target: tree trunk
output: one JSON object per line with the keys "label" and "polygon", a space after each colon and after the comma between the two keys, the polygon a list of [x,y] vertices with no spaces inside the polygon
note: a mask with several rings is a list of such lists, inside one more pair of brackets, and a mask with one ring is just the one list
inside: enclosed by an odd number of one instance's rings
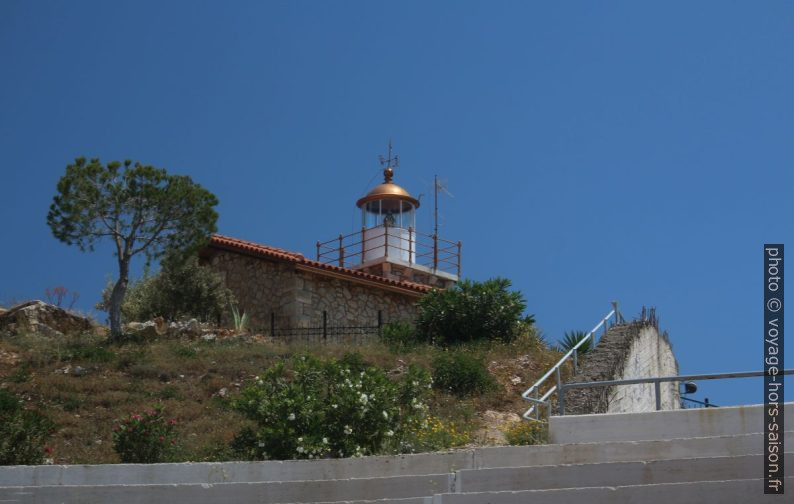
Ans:
{"label": "tree trunk", "polygon": [[118,342],[123,338],[123,334],[121,322],[121,308],[128,285],[129,267],[129,258],[119,259],[119,278],[113,288],[110,299],[110,308],[109,312],[110,324],[110,341]]}

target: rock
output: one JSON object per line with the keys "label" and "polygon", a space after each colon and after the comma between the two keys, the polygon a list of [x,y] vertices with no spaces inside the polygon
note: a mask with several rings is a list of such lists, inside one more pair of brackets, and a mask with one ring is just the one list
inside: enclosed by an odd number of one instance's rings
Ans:
{"label": "rock", "polygon": [[523,381],[521,377],[517,376],[513,376],[510,380],[511,384],[516,385],[520,384]]}
{"label": "rock", "polygon": [[22,304],[0,314],[0,331],[4,330],[13,334],[37,334],[56,337],[68,333],[88,331],[92,331],[94,326],[91,320],[71,313],[66,310],[39,300],[34,300]]}
{"label": "rock", "polygon": [[479,432],[480,437],[488,444],[503,445],[507,444],[503,431],[511,423],[521,421],[521,417],[515,413],[509,412],[500,412],[491,410],[487,410],[483,415],[483,421],[484,427]]}
{"label": "rock", "polygon": [[201,334],[201,325],[197,319],[190,319],[187,323],[185,327],[184,331],[193,336],[197,336]]}
{"label": "rock", "polygon": [[16,366],[21,360],[19,354],[12,352],[0,349],[0,365]]}
{"label": "rock", "polygon": [[157,333],[161,336],[166,334],[168,330],[168,325],[163,317],[157,317],[151,320],[155,323]]}
{"label": "rock", "polygon": [[217,396],[224,398],[228,395],[228,390],[226,387],[223,387],[217,392]]}
{"label": "rock", "polygon": [[152,321],[148,321],[144,322],[131,322],[125,325],[124,332],[132,336],[137,339],[150,340],[155,339],[162,334],[158,330],[157,322]]}
{"label": "rock", "polygon": [[84,368],[80,366],[76,366],[72,369],[71,374],[74,376],[83,376],[87,374],[88,373],[87,369]]}
{"label": "rock", "polygon": [[210,342],[211,341],[215,341],[217,337],[217,335],[212,333],[207,333],[209,334],[203,334],[201,337],[202,340]]}

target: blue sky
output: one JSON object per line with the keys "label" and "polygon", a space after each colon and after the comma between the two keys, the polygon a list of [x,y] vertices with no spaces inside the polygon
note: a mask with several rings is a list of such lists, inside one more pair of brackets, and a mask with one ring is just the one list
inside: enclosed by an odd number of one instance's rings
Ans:
{"label": "blue sky", "polygon": [[[642,305],[657,306],[663,328],[669,331],[683,374],[762,369],[763,243],[792,241],[794,86],[794,5],[782,2],[384,2],[380,1],[176,2],[4,1],[0,3],[0,189],[1,193],[0,302],[42,297],[45,288],[62,285],[80,293],[79,308],[89,311],[116,265],[108,247],[84,254],[53,239],[44,218],[66,164],[78,156],[137,160],[190,176],[219,196],[220,233],[311,254],[315,243],[352,230],[358,213],[354,203],[381,176],[377,159],[391,138],[402,161],[394,179],[415,195],[424,194],[418,218],[419,229],[432,230],[431,196],[433,175],[446,179],[453,196],[441,199],[442,236],[463,242],[463,275],[478,280],[505,275],[523,292],[540,326],[552,341],[566,330],[590,328],[618,299],[627,317],[638,314]],[[701,395],[718,404],[762,402],[760,381],[701,382]],[[790,344],[787,367],[794,367]]]}

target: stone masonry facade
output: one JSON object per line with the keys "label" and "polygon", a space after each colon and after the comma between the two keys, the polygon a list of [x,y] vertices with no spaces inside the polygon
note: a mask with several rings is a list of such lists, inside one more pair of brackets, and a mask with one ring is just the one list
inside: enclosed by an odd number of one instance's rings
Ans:
{"label": "stone masonry facade", "polygon": [[362,282],[352,277],[348,279],[341,275],[328,275],[321,271],[315,272],[289,261],[259,257],[228,250],[213,249],[203,254],[205,264],[221,275],[226,285],[234,294],[237,299],[240,311],[245,311],[250,316],[250,328],[266,332],[270,330],[272,312],[276,328],[297,328],[316,327],[322,324],[324,310],[327,314],[328,325],[336,326],[372,326],[377,324],[380,310],[383,323],[399,321],[413,321],[416,315],[415,303],[422,294],[398,292],[367,282]]}

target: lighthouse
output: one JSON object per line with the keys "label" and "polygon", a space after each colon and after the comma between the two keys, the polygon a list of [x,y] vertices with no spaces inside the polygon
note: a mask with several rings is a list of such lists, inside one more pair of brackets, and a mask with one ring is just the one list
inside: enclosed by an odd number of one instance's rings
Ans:
{"label": "lighthouse", "polygon": [[417,230],[416,215],[421,203],[405,189],[394,182],[395,169],[399,162],[396,156],[392,157],[390,143],[388,159],[381,156],[381,162],[384,166],[382,182],[355,202],[361,213],[361,229],[347,235],[340,235],[335,239],[317,243],[317,261],[364,272],[397,281],[407,281],[442,288],[450,286],[459,280],[461,243],[439,238],[437,231],[429,234]]}

